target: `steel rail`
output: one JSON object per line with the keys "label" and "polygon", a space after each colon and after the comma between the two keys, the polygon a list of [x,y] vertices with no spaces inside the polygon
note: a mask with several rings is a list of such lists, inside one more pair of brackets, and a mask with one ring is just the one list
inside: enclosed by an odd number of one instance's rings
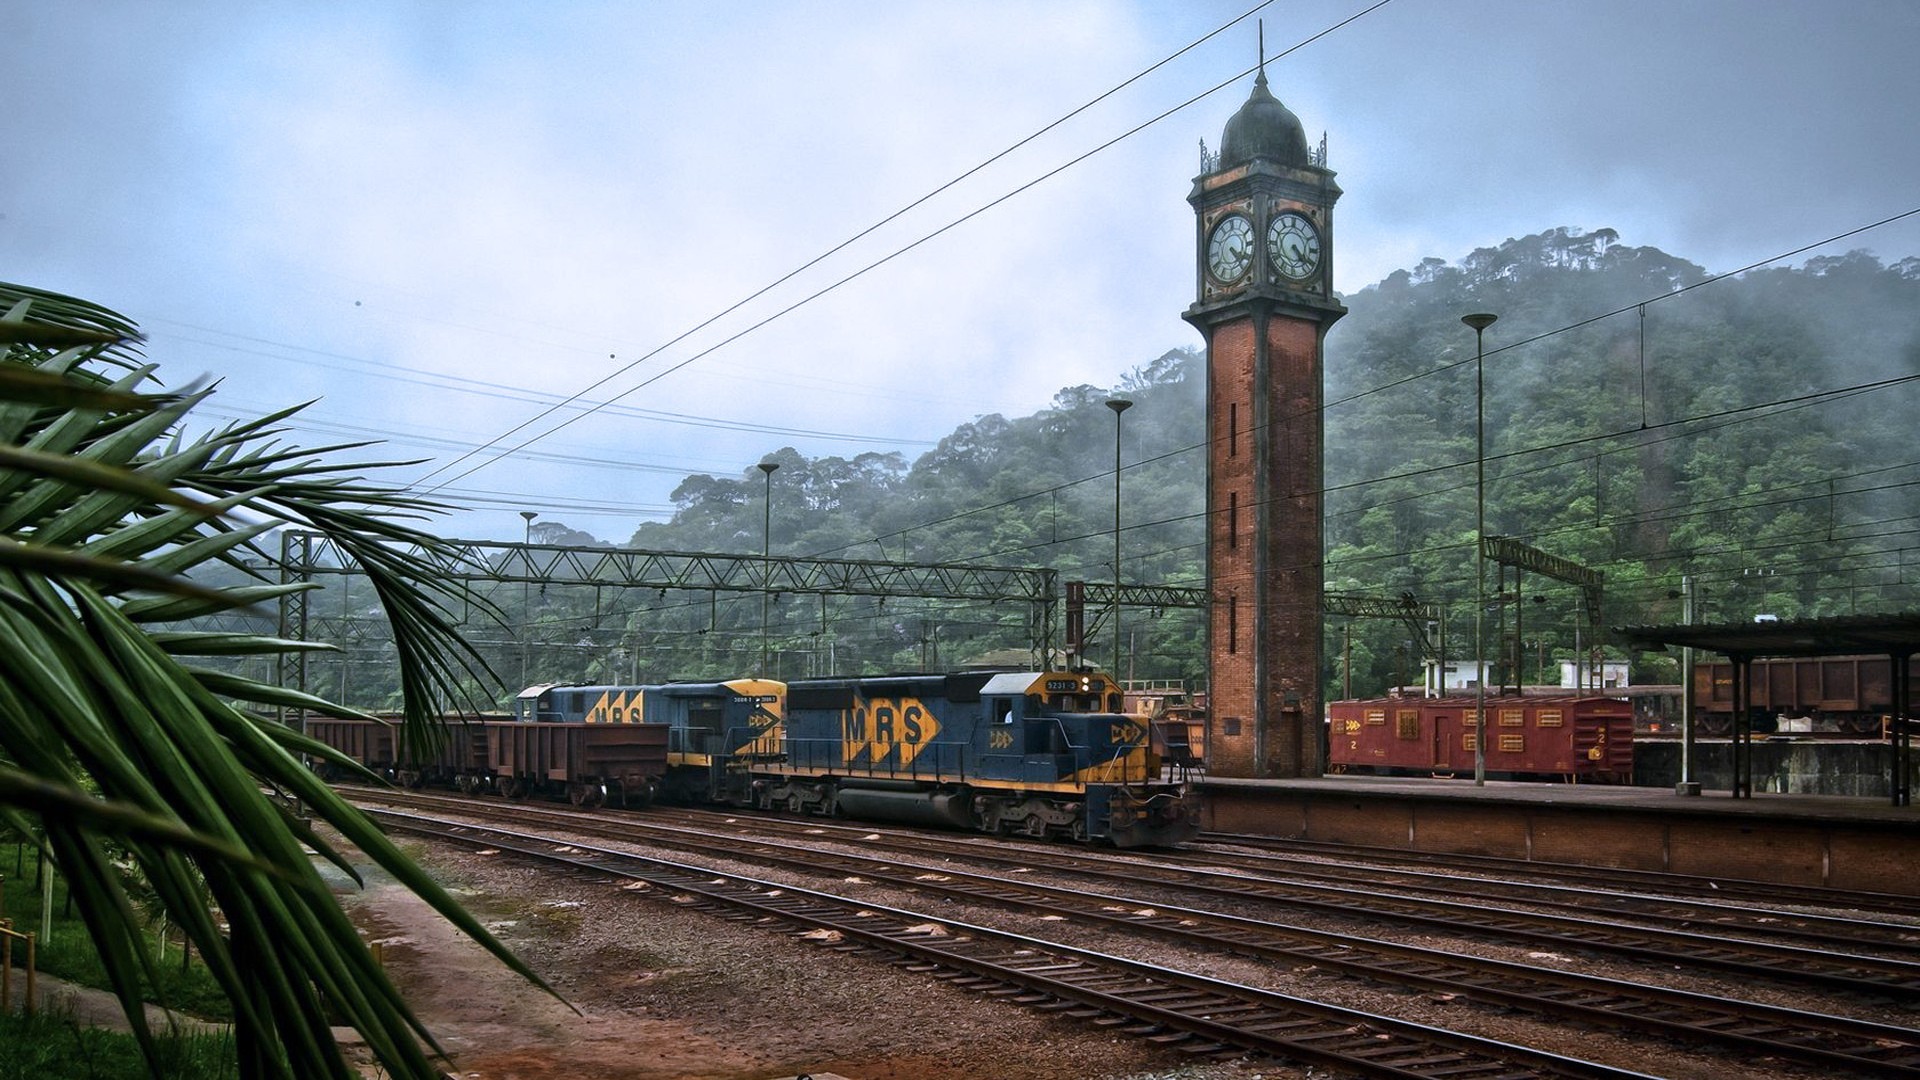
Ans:
{"label": "steel rail", "polygon": [[[721,835],[709,829],[661,825],[636,817],[610,822],[565,811],[515,807],[511,813],[586,834],[792,868],[803,872],[851,875],[905,889],[1055,915],[1159,937],[1204,950],[1221,949],[1258,958],[1317,965],[1383,983],[1458,994],[1473,1001],[1637,1033],[1654,1033],[1684,1045],[1708,1042],[1744,1051],[1876,1075],[1920,1076],[1920,1030],[1483,958],[1107,894],[1052,887],[963,871],[949,864],[907,863],[899,859],[817,850],[801,853],[769,840]],[[477,816],[506,816],[503,808],[482,806]],[[429,796],[421,804],[443,805]]]}
{"label": "steel rail", "polygon": [[1814,913],[1688,897],[1668,897],[1581,885],[1462,876],[1457,872],[1419,870],[1352,863],[1333,863],[1290,856],[1183,850],[1171,855],[1169,861],[1239,870],[1254,866],[1275,872],[1291,881],[1362,882],[1372,886],[1392,885],[1410,892],[1522,903],[1530,907],[1579,914],[1595,912],[1630,916],[1638,926],[1660,926],[1682,930],[1706,924],[1722,932],[1743,934],[1756,939],[1787,939],[1822,946],[1856,949],[1865,943],[1885,952],[1920,959],[1920,924]]}
{"label": "steel rail", "polygon": [[713,907],[769,916],[841,936],[833,948],[848,941],[956,972],[946,981],[981,992],[1010,991],[1014,1000],[1098,1022],[1109,1015],[1136,1022],[1127,1032],[1169,1043],[1202,1041],[1182,1048],[1200,1055],[1232,1050],[1331,1068],[1362,1076],[1403,1078],[1553,1076],[1612,1080],[1641,1079],[1646,1074],[1324,1003],[988,928],[714,869],[457,821],[384,811],[368,811],[391,828],[648,883]]}
{"label": "steel rail", "polygon": [[[1150,882],[1284,904],[1290,909],[1310,908],[1341,919],[1386,919],[1454,934],[1507,942],[1518,940],[1546,946],[1599,951],[1666,966],[1678,959],[1715,970],[1794,983],[1814,983],[1848,993],[1920,1000],[1920,963],[1687,931],[1646,928],[1621,922],[1405,896],[1376,889],[1299,882],[1249,874],[1246,870],[1156,864],[1133,857],[1105,856],[1089,851],[1061,852],[994,841],[942,836],[942,846],[966,845],[971,857],[1013,865],[1040,866],[1091,875],[1103,874],[1137,884]],[[810,822],[793,828],[869,833],[874,829]],[[912,852],[918,846],[909,841],[877,839],[861,843]],[[755,828],[769,828],[776,819],[755,817]]]}
{"label": "steel rail", "polygon": [[1402,864],[1438,866],[1450,871],[1472,870],[1583,882],[1626,884],[1672,896],[1728,902],[1814,905],[1911,916],[1920,905],[1915,897],[1889,893],[1798,885],[1627,868],[1602,868],[1482,855],[1416,851],[1244,834],[1206,833],[1200,838],[1203,843],[1224,843],[1315,856],[1369,860],[1376,864]]}

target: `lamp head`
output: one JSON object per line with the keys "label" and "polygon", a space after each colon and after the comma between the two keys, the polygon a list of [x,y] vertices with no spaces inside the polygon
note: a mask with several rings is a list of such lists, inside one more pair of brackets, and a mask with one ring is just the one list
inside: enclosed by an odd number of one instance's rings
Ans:
{"label": "lamp head", "polygon": [[1475,313],[1462,316],[1461,321],[1466,325],[1478,331],[1482,331],[1497,320],[1498,316],[1490,313]]}

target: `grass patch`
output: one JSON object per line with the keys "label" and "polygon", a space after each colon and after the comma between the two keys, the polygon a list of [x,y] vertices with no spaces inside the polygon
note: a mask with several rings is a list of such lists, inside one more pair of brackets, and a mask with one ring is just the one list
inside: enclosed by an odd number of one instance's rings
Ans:
{"label": "grass patch", "polygon": [[[156,925],[146,933],[147,955],[155,958],[159,985],[146,985],[146,999],[195,1016],[218,1021],[231,1020],[231,1004],[202,962],[188,959],[177,941],[169,944],[162,955]],[[91,988],[112,989],[85,924],[67,913],[65,881],[54,873],[52,907],[52,935],[37,942],[37,966],[41,973]],[[0,875],[4,875],[4,890],[0,894],[0,913],[13,921],[15,932],[40,934],[42,893],[36,878],[36,852],[20,844],[0,844]],[[15,966],[25,966],[24,943],[14,942]],[[32,1074],[0,1070],[0,1077]]]}
{"label": "grass patch", "polygon": [[[70,1078],[74,1080],[147,1080],[155,1074],[133,1036],[79,1025],[70,1018],[44,1012],[34,1017],[0,1014],[0,1077]],[[230,1034],[156,1034],[158,1054],[153,1063],[159,1074],[173,1080],[230,1080],[238,1075],[237,1054]]]}

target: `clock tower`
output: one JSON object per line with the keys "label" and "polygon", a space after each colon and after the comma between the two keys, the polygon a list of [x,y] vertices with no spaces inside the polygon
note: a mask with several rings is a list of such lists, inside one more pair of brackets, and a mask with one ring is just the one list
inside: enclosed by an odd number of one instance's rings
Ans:
{"label": "clock tower", "polygon": [[1209,766],[1216,775],[1251,777],[1312,777],[1324,772],[1323,708],[1320,693],[1323,589],[1322,468],[1323,343],[1328,328],[1347,311],[1332,292],[1332,207],[1341,193],[1326,165],[1325,142],[1310,152],[1300,120],[1270,93],[1262,64],[1250,97],[1225,126],[1219,155],[1206,155],[1189,198],[1196,212],[1196,301],[1183,315],[1206,339],[1208,590],[1210,599]]}

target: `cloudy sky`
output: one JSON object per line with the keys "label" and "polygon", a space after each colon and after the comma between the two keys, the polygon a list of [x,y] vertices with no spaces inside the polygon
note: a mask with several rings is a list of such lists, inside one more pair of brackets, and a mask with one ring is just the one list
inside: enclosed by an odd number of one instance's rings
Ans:
{"label": "cloudy sky", "polygon": [[[448,536],[518,539],[523,509],[622,542],[641,519],[665,517],[676,481],[690,471],[736,476],[782,445],[813,455],[923,451],[960,421],[1040,410],[1063,385],[1113,386],[1126,371],[1199,337],[1178,317],[1194,296],[1191,178],[1252,85],[1255,1],[911,3],[161,3],[84,1],[0,9],[0,277],[112,305],[144,326],[166,380],[222,379],[211,415],[239,417],[314,398],[303,441],[387,437],[387,456],[435,459],[394,476],[471,507],[438,526]],[[1726,272],[1920,207],[1920,80],[1912,75],[1920,7],[1905,0],[1389,0],[1296,0],[1263,6],[1271,87],[1329,147],[1345,196],[1336,208],[1338,289],[1351,293],[1428,255],[1455,262],[1472,249],[1560,225],[1601,228]],[[1807,254],[1868,248],[1888,262],[1920,253],[1920,215]]]}

